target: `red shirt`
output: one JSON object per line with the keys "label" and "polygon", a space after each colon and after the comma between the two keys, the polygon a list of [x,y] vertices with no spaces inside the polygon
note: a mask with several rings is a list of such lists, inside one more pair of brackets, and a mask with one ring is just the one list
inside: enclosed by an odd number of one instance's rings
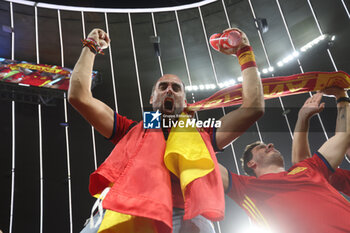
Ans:
{"label": "red shirt", "polygon": [[289,170],[285,172],[265,174],[258,178],[249,176],[243,176],[230,173],[229,172],[232,184],[227,195],[240,205],[247,213],[257,225],[270,229],[273,233],[331,233],[350,232],[350,203],[330,185],[327,179],[332,173],[331,168],[328,163],[321,154],[316,153],[313,157],[302,161],[294,165]]}
{"label": "red shirt", "polygon": [[[166,141],[161,129],[145,129],[143,122],[140,122],[121,138],[105,161],[90,176],[89,192],[92,196],[101,192],[112,183],[113,185],[104,199],[103,204],[103,208],[129,215],[142,217],[152,220],[152,225],[161,233],[172,233],[172,216],[174,207],[172,197],[172,186],[169,172],[164,163],[164,153],[166,149]],[[209,152],[215,167],[213,171],[204,176],[194,180],[187,185],[184,194],[185,206],[183,219],[188,220],[200,215],[212,221],[219,221],[223,219],[225,206],[224,199],[223,184],[221,179],[219,167],[212,144],[212,141],[209,134],[203,130],[197,130]],[[120,117],[116,116],[116,121],[115,134],[119,135],[118,133],[119,129]]]}
{"label": "red shirt", "polygon": [[338,168],[339,169],[336,169],[334,173],[330,176],[329,181],[332,185],[335,188],[339,191],[349,196],[350,196],[350,171]]}
{"label": "red shirt", "polygon": [[[137,122],[129,119],[126,117],[122,116],[118,114],[115,114],[114,122],[114,126],[112,136],[108,139],[115,144],[116,144],[121,140],[123,136],[127,134],[131,128],[137,124]],[[184,202],[181,189],[180,184],[179,178],[174,175],[175,174],[170,173],[172,188],[172,192],[173,206],[175,207],[184,209]],[[212,143],[215,151],[218,151],[215,140],[213,135],[215,135],[215,131],[211,128],[204,128],[209,134],[212,139]]]}

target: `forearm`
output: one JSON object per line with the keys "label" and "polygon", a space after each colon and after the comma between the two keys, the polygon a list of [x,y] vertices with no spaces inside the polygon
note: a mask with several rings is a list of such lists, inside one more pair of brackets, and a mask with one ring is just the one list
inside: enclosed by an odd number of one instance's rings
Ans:
{"label": "forearm", "polygon": [[[337,130],[336,134],[345,133],[345,135],[349,136],[350,132],[350,115],[349,117],[350,111],[350,106],[349,108],[350,103],[348,102],[341,102],[337,104],[338,112],[337,119],[337,123],[339,123],[339,126],[337,126],[338,132]],[[350,140],[346,140],[349,141],[350,143]]]}
{"label": "forearm", "polygon": [[350,146],[350,103],[346,102],[342,102],[338,104],[338,116],[339,120],[345,122],[345,128],[341,129],[321,147],[319,151],[327,160],[331,166],[335,169],[338,167],[344,158],[346,151]]}
{"label": "forearm", "polygon": [[[336,129],[335,133],[341,132],[345,130],[346,128],[346,121],[344,117],[343,118],[341,117],[342,115],[340,111],[341,111],[346,104],[346,102],[341,102],[337,104],[338,113],[337,116],[336,125]],[[348,97],[347,93],[345,92],[344,92],[339,95],[335,97],[338,99],[342,97]]]}
{"label": "forearm", "polygon": [[95,54],[91,52],[89,48],[85,46],[82,50],[81,54],[75,66],[70,80],[70,84],[69,88],[68,95],[69,100],[78,100],[83,101],[84,99],[92,96],[91,91],[91,78],[93,67],[95,56]]}
{"label": "forearm", "polygon": [[254,111],[264,111],[264,101],[263,90],[260,76],[259,76],[257,67],[250,67],[242,71],[243,83],[242,98],[243,104],[242,102],[242,107],[251,109]]}
{"label": "forearm", "polygon": [[311,157],[311,152],[309,146],[308,136],[309,126],[309,118],[299,115],[298,118],[293,135],[294,137],[292,145],[292,164],[298,163],[299,162],[307,158]]}

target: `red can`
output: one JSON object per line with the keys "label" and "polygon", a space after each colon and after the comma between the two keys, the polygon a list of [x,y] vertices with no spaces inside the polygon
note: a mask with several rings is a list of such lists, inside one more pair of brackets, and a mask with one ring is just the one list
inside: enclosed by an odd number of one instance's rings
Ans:
{"label": "red can", "polygon": [[218,51],[219,51],[218,47],[218,43],[220,43],[220,46],[225,49],[238,47],[240,45],[242,38],[241,39],[241,34],[238,30],[234,29],[221,33],[213,34],[210,38],[210,43],[213,48]]}

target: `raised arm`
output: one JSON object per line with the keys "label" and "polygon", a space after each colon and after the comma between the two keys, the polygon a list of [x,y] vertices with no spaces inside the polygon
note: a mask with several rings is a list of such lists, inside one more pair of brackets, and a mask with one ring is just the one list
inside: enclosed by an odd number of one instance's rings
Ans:
{"label": "raised arm", "polygon": [[[242,68],[243,87],[242,96],[243,103],[239,108],[229,113],[221,118],[221,126],[216,133],[216,142],[219,149],[223,148],[229,144],[235,139],[245,132],[249,127],[263,115],[264,111],[264,102],[263,91],[260,77],[256,65],[250,65],[255,63],[253,52],[247,51],[247,47],[250,46],[249,41],[245,33],[241,32],[242,37],[242,41],[238,48],[234,49],[224,49],[220,48],[220,52],[227,54],[238,54],[238,58]],[[254,60],[254,63],[251,61]]]}
{"label": "raised arm", "polygon": [[[71,78],[68,93],[68,101],[93,127],[105,137],[109,138],[111,135],[113,130],[114,116],[114,111],[104,103],[93,97],[91,90],[91,78],[95,56],[96,56],[88,47],[84,47],[78,60],[74,68]],[[102,29],[94,29],[89,33],[88,38],[94,39],[99,45],[103,49],[107,48],[110,42],[108,35]]]}
{"label": "raised arm", "polygon": [[307,158],[311,157],[311,152],[309,146],[308,136],[309,126],[309,121],[311,117],[320,112],[324,109],[324,103],[319,104],[322,98],[322,93],[318,93],[310,97],[309,97],[299,111],[297,120],[293,135],[294,137],[292,145],[292,164],[297,163]]}
{"label": "raised arm", "polygon": [[[332,167],[336,169],[342,161],[347,150],[350,146],[350,103],[346,101],[342,101],[337,104],[338,111],[337,122],[337,127],[335,135],[322,145],[319,151],[327,160]],[[347,93],[343,90],[339,88],[334,88],[336,89],[332,89],[324,91],[325,94],[332,94],[338,99],[341,97],[347,97]]]}

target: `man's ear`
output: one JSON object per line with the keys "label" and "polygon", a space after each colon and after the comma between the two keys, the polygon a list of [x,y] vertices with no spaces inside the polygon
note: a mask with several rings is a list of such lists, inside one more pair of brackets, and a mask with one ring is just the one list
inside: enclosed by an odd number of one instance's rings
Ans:
{"label": "man's ear", "polygon": [[153,102],[153,94],[150,98],[149,103],[152,104]]}
{"label": "man's ear", "polygon": [[247,163],[247,166],[252,169],[255,169],[256,168],[256,164],[255,161],[251,160]]}

